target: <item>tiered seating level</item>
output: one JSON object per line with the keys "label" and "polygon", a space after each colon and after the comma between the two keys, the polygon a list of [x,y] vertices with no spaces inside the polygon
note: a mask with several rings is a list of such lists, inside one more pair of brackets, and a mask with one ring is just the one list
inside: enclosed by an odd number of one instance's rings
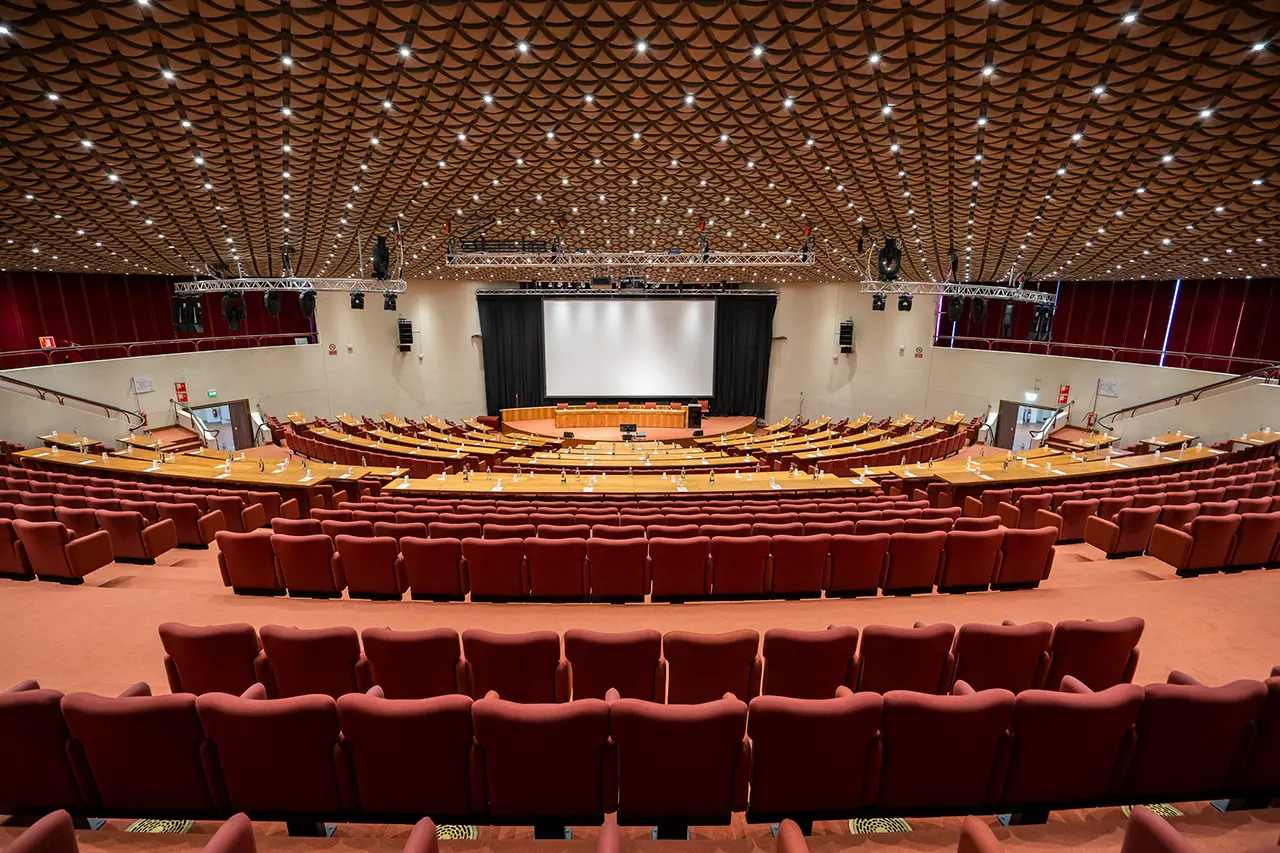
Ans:
{"label": "tiered seating level", "polygon": [[[1044,639],[1049,626],[965,626],[952,648],[951,628],[867,629],[856,652],[851,629],[767,633],[761,659],[755,635],[735,636],[567,633],[564,658],[556,634],[513,635],[467,632],[461,640],[447,632],[365,631],[363,657],[354,630],[262,628],[262,655],[252,628],[193,629],[166,625],[170,671],[186,692],[154,697],[140,684],[120,698],[58,694],[28,681],[0,695],[0,753],[11,757],[0,780],[0,801],[16,813],[65,807],[77,814],[218,817],[238,810],[263,819],[409,822],[420,818],[498,824],[600,824],[611,811],[623,825],[726,824],[737,811],[753,822],[879,815],[1011,813],[1042,821],[1050,809],[1230,797],[1263,802],[1280,790],[1280,677],[1208,688],[1175,671],[1164,685],[1125,684],[1136,640],[1130,620],[1108,624],[1062,623]],[[975,679],[1047,664],[1046,689],[981,689],[958,679],[947,696],[936,693],[942,678],[934,669],[923,693],[894,688],[893,679],[923,672],[903,642],[934,646],[960,670],[970,658]],[[669,669],[668,695],[717,674],[727,695],[687,706],[649,701],[663,660]],[[545,700],[565,683],[574,693],[584,681],[592,694],[566,703]],[[1109,672],[1057,668],[1063,655],[1086,667],[1106,661]],[[773,687],[791,682],[822,698],[797,698]],[[888,677],[883,693],[866,681],[875,670]],[[357,693],[362,668],[376,685]],[[755,671],[763,671],[763,695],[753,695]],[[982,643],[1011,639],[1001,652]],[[965,637],[979,638],[978,648],[965,650]],[[457,691],[464,672],[471,696]]]}

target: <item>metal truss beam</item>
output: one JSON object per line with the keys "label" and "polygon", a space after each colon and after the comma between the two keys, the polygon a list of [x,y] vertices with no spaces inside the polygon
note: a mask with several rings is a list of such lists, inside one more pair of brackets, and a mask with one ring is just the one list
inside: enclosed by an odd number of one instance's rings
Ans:
{"label": "metal truss beam", "polygon": [[554,268],[563,269],[599,268],[738,267],[812,266],[815,262],[814,252],[730,252],[718,251],[706,254],[695,252],[670,254],[663,252],[639,253],[604,253],[548,252],[544,253],[454,252],[446,255],[446,265],[452,267],[475,268]]}
{"label": "metal truss beam", "polygon": [[384,293],[404,293],[408,287],[403,279],[387,280],[334,278],[276,277],[256,278],[204,279],[175,283],[174,294],[191,294],[234,291],[273,291],[300,292],[308,290],[340,292]]}
{"label": "metal truss beam", "polygon": [[861,285],[861,293],[892,295],[900,294],[953,296],[960,297],[975,297],[1036,304],[1055,305],[1055,293],[1003,286],[967,283],[907,282],[903,281],[887,282],[864,280]]}

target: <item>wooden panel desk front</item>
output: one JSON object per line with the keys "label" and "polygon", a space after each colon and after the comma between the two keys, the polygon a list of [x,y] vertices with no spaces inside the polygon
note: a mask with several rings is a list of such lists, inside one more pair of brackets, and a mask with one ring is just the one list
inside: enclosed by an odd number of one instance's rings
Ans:
{"label": "wooden panel desk front", "polygon": [[623,423],[634,424],[640,427],[671,428],[685,428],[687,424],[687,410],[683,407],[676,409],[654,409],[634,408],[621,409],[614,407],[589,409],[584,407],[573,407],[566,409],[555,409],[554,421],[557,428],[591,427],[617,427]]}
{"label": "wooden panel desk front", "polygon": [[668,496],[697,495],[729,495],[741,493],[787,494],[818,497],[825,495],[869,493],[879,488],[873,480],[830,477],[818,479],[808,476],[788,477],[786,473],[718,474],[712,483],[709,472],[698,471],[689,473],[681,488],[677,477],[655,474],[634,474],[614,473],[607,476],[597,475],[593,484],[589,472],[567,477],[567,482],[561,483],[558,473],[543,473],[533,477],[527,474],[516,481],[511,474],[482,474],[463,480],[460,474],[396,482],[383,488],[384,495],[458,495],[462,494],[563,495],[575,494]]}
{"label": "wooden panel desk front", "polygon": [[100,453],[107,448],[99,441],[89,437],[76,434],[66,434],[55,431],[51,434],[39,436],[46,447],[59,447],[60,449],[79,450],[92,454]]}

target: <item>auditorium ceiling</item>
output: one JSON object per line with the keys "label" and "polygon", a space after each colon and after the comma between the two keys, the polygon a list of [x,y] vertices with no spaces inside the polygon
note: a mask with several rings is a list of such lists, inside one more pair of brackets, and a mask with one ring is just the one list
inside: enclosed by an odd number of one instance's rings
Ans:
{"label": "auditorium ceiling", "polygon": [[359,272],[357,236],[366,247],[398,219],[405,239],[406,278],[523,279],[538,277],[529,271],[469,271],[444,268],[445,229],[497,240],[561,238],[564,248],[603,252],[695,250],[704,219],[712,250],[797,250],[812,225],[818,252],[816,268],[684,274],[694,280],[862,279],[865,267],[857,249],[893,236],[904,247],[904,279],[943,279],[954,246],[962,280],[997,281],[1015,267],[1033,280],[1269,276],[1280,259],[1280,0],[1043,2],[1027,0],[898,0],[610,2],[257,2],[253,0],[0,0],[0,267],[190,274],[221,263],[249,274],[279,274],[281,247],[288,242],[302,275],[343,276]]}

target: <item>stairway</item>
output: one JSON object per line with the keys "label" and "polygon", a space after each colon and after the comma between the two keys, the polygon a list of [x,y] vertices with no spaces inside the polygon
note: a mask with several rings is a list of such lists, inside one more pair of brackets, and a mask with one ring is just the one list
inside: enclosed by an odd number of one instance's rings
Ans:
{"label": "stairway", "polygon": [[205,446],[199,435],[193,431],[184,427],[176,425],[169,425],[150,430],[145,433],[153,439],[161,442],[160,449],[166,453],[181,453],[191,450],[198,450]]}

